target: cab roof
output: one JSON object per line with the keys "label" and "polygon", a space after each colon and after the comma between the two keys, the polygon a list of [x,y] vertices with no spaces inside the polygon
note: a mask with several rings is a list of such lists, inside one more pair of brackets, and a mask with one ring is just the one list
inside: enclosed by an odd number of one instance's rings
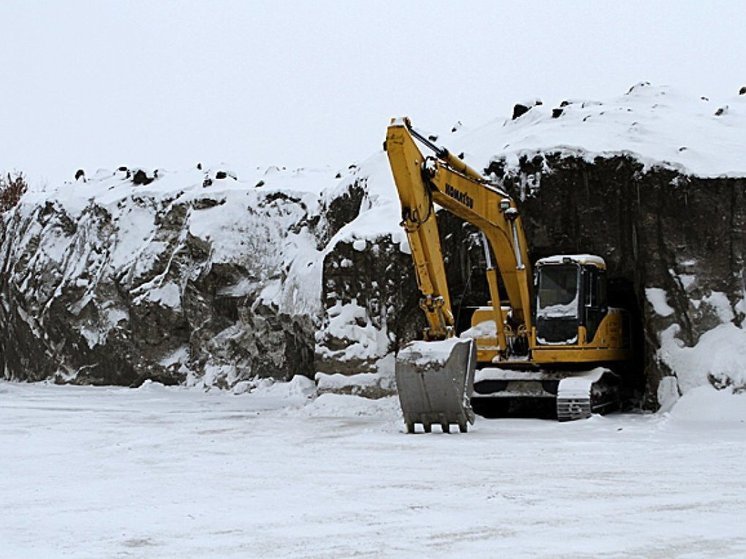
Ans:
{"label": "cab roof", "polygon": [[571,263],[581,265],[591,265],[601,269],[606,269],[606,263],[600,256],[587,254],[568,254],[564,255],[556,255],[540,259],[536,262],[536,266],[566,264]]}

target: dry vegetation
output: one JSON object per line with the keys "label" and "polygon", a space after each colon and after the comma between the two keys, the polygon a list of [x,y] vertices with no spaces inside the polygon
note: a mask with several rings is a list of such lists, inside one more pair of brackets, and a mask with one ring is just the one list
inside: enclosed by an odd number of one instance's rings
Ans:
{"label": "dry vegetation", "polygon": [[0,175],[0,214],[3,213],[16,206],[18,202],[28,187],[26,180],[22,173],[18,172],[13,174],[9,173],[5,175]]}

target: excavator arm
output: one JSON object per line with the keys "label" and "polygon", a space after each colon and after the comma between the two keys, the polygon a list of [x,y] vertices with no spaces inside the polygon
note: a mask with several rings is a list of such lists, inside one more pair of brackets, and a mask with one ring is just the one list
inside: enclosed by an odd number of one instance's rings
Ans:
{"label": "excavator arm", "polygon": [[[505,352],[507,344],[504,326],[506,318],[501,307],[497,276],[499,272],[510,304],[513,322],[524,326],[527,333],[531,328],[531,310],[529,281],[531,274],[522,222],[514,201],[504,192],[445,149],[436,146],[412,128],[408,119],[393,120],[387,131],[386,148],[402,207],[402,224],[407,234],[415,266],[418,285],[423,297],[421,304],[428,321],[427,339],[443,339],[452,335],[454,323],[435,213],[435,203],[482,231],[487,263],[487,274],[500,351]],[[433,150],[434,156],[425,157],[414,139]]]}
{"label": "excavator arm", "polygon": [[425,162],[425,158],[415,143],[406,126],[393,124],[389,127],[386,142],[386,149],[394,176],[402,207],[402,225],[406,232],[415,267],[417,283],[422,295],[420,305],[424,312],[428,323],[428,327],[425,334],[426,339],[435,340],[444,339],[453,335],[454,320],[448,288],[431,189],[423,181],[422,169]]}

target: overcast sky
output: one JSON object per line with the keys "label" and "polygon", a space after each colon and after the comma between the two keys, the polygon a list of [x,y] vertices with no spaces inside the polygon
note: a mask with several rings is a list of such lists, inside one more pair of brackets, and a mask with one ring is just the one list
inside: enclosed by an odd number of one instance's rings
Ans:
{"label": "overcast sky", "polygon": [[36,180],[54,182],[71,177],[77,168],[115,167],[122,164],[177,169],[203,162],[227,161],[239,167],[275,165],[340,167],[365,158],[380,148],[389,116],[409,115],[424,129],[443,130],[459,119],[472,127],[509,113],[514,102],[537,96],[552,104],[566,98],[607,98],[619,95],[642,79],[718,98],[732,97],[746,81],[746,2],[645,1],[531,2],[295,1],[54,1],[4,0],[0,1],[2,92],[0,96],[0,170],[22,170]]}

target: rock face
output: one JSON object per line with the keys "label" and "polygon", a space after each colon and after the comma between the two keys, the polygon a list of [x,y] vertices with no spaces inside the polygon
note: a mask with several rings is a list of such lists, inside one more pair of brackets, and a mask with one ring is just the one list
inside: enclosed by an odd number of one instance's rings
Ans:
{"label": "rock face", "polygon": [[[227,387],[256,376],[285,379],[295,374],[327,374],[323,386],[361,388],[331,376],[364,374],[365,393],[390,393],[391,356],[402,344],[419,336],[424,324],[406,238],[398,224],[400,211],[385,154],[380,153],[344,172],[298,173],[275,169],[241,182],[233,171],[194,170],[183,175],[127,169],[101,173],[49,191],[24,194],[20,204],[2,214],[0,266],[0,358],[6,379],[135,385],[145,380]],[[586,252],[604,256],[609,269],[611,301],[632,311],[639,358],[627,375],[640,403],[654,409],[659,400],[704,383],[746,389],[745,349],[746,279],[744,260],[746,161],[731,158],[746,136],[735,133],[746,120],[741,102],[730,100],[728,113],[713,117],[714,105],[704,96],[682,111],[674,110],[679,97],[640,83],[618,102],[563,101],[560,118],[553,118],[552,110],[535,103],[525,116],[479,129],[472,144],[465,138],[452,147],[485,162],[484,167],[519,203],[533,260],[553,254]],[[438,216],[453,306],[460,331],[467,327],[471,308],[487,301],[482,250],[476,230],[443,212]],[[683,117],[722,143],[690,134],[685,145],[672,135],[659,142],[654,127],[677,123]],[[554,144],[533,148],[536,137]],[[463,138],[460,126],[452,139]],[[647,152],[630,153],[638,145]]]}
{"label": "rock face", "polygon": [[[117,173],[85,185],[71,184],[50,196],[26,199],[3,220],[0,351],[5,378],[27,380],[53,378],[63,382],[134,385],[148,378],[168,384],[199,381],[226,386],[252,376],[288,377],[296,373],[313,374],[313,324],[317,314],[306,312],[300,285],[289,278],[291,265],[314,260],[316,239],[305,201],[314,204],[316,198],[269,191],[201,189],[202,177],[176,178],[183,189],[161,184],[156,179],[151,190],[143,190],[145,182]],[[288,306],[286,297],[292,298],[297,304]],[[298,250],[307,255],[298,261]]]}
{"label": "rock face", "polygon": [[[53,378],[63,382],[136,385],[147,379],[168,383],[201,383],[227,387],[257,375],[284,379],[294,375],[375,373],[396,348],[420,335],[424,323],[410,257],[402,232],[396,230],[396,199],[378,200],[363,169],[330,193],[296,193],[268,188],[217,188],[222,178],[206,189],[201,174],[190,188],[160,187],[156,178],[150,191],[123,175],[67,188],[113,189],[112,196],[68,200],[61,194],[36,200],[27,197],[15,211],[6,214],[2,234],[3,275],[0,290],[2,305],[0,349],[6,378],[34,380]],[[689,347],[726,318],[739,326],[744,318],[745,178],[695,178],[664,167],[647,168],[630,156],[587,159],[543,152],[509,169],[499,160],[488,168],[520,203],[533,260],[555,253],[591,252],[606,257],[614,302],[631,309],[638,332],[639,359],[629,379],[648,407],[655,407],[660,379],[675,373],[662,352],[661,333],[677,324],[676,337]],[[453,304],[461,330],[467,327],[471,308],[487,301],[483,255],[476,230],[443,211],[439,220]],[[357,222],[377,210],[390,221],[383,229],[368,231]],[[670,312],[661,312],[650,292],[660,292]]]}
{"label": "rock face", "polygon": [[[746,283],[744,260],[746,244],[746,179],[725,178],[705,179],[683,175],[674,170],[656,167],[644,171],[641,162],[627,156],[596,158],[592,163],[580,158],[546,154],[531,159],[525,158],[517,171],[505,173],[495,164],[490,171],[498,172],[513,196],[523,200],[521,208],[533,260],[555,253],[588,252],[604,256],[608,266],[612,298],[632,311],[638,331],[637,346],[643,350],[632,380],[645,395],[648,406],[654,407],[660,379],[673,373],[661,353],[660,333],[674,324],[680,326],[676,336],[688,346],[694,346],[703,334],[720,324],[725,316],[740,325],[744,317],[742,306]],[[649,297],[650,290],[660,290],[672,311],[659,315]]]}
{"label": "rock face", "polygon": [[[417,287],[411,256],[407,247],[401,245],[401,233],[395,240],[390,234],[368,240],[362,239],[336,242],[326,254],[323,273],[322,299],[325,310],[322,326],[317,336],[315,369],[320,372],[350,374],[376,371],[380,360],[406,343],[421,336],[426,323],[419,306],[420,293]],[[469,307],[484,304],[487,289],[481,245],[476,229],[443,211],[438,218],[444,257],[448,264],[447,273],[455,316],[465,330],[470,318]],[[399,211],[396,205],[390,211]]]}

